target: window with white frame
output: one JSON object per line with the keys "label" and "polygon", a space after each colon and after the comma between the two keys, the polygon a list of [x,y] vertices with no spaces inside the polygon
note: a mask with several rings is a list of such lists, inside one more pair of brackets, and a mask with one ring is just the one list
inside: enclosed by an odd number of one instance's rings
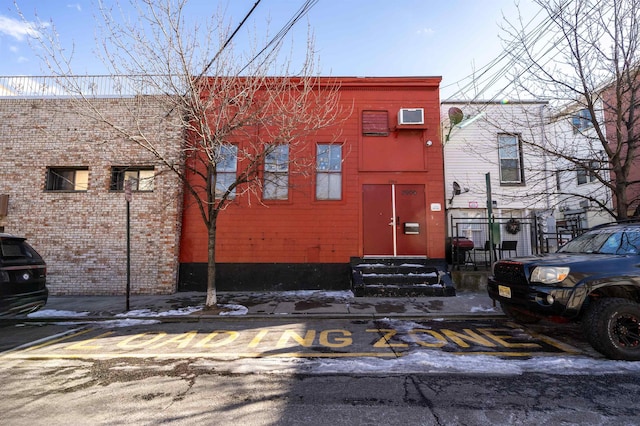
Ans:
{"label": "window with white frame", "polygon": [[511,134],[498,134],[498,148],[500,167],[500,182],[503,184],[520,184],[524,183],[524,177],[522,163],[522,150],[519,135]]}
{"label": "window with white frame", "polygon": [[[224,144],[219,147],[217,158],[216,167],[215,195],[219,200],[227,191],[237,180],[237,156],[238,148],[236,145],[228,144]],[[234,199],[236,194],[235,186],[230,192],[228,199]]]}
{"label": "window with white frame", "polygon": [[317,151],[316,180],[316,200],[340,200],[342,197],[342,145],[338,144],[317,144]]}
{"label": "window with white frame", "polygon": [[284,200],[288,199],[289,180],[289,146],[284,144],[279,145],[273,145],[268,148],[269,151],[265,157],[263,195],[263,199],[268,200]]}
{"label": "window with white frame", "polygon": [[596,175],[596,171],[599,166],[599,162],[594,160],[590,162],[588,167],[584,166],[578,166],[576,171],[577,175],[577,181],[578,185],[580,185],[596,181],[597,180]]}
{"label": "window with white frame", "polygon": [[66,167],[62,168],[54,167],[49,167],[47,170],[46,183],[45,187],[47,191],[87,191],[88,187],[89,171],[87,167]]}
{"label": "window with white frame", "polygon": [[587,109],[582,109],[578,111],[572,117],[572,121],[573,133],[577,133],[581,132],[585,130],[593,125],[592,120],[591,112]]}
{"label": "window with white frame", "polygon": [[113,191],[122,191],[125,187],[125,181],[131,181],[131,191],[149,192],[154,190],[155,171],[153,166],[144,166],[140,167],[136,166],[120,166],[116,167],[112,167],[110,189]]}

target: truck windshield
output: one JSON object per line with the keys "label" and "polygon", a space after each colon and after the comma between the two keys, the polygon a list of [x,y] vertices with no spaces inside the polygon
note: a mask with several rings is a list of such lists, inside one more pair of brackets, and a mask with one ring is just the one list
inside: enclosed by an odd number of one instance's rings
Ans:
{"label": "truck windshield", "polygon": [[632,229],[614,230],[608,229],[590,231],[572,240],[557,251],[564,253],[594,253],[607,254],[628,255],[640,253],[640,229]]}

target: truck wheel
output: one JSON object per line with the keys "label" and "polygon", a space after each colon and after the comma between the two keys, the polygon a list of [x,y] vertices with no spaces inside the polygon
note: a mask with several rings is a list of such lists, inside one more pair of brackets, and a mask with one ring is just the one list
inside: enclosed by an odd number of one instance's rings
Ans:
{"label": "truck wheel", "polygon": [[587,339],[594,349],[611,359],[630,360],[640,360],[640,305],[628,299],[616,298],[605,298],[593,302],[586,313],[586,317],[583,321],[584,332]]}
{"label": "truck wheel", "polygon": [[518,323],[525,324],[534,324],[540,322],[541,318],[529,313],[525,310],[521,310],[516,308],[511,307],[501,302],[501,307],[504,313],[509,317]]}

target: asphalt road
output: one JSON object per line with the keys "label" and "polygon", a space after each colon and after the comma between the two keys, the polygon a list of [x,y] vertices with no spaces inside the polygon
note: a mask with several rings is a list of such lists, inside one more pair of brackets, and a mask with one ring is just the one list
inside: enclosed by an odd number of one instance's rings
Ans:
{"label": "asphalt road", "polygon": [[[525,363],[533,357],[568,362],[575,358],[600,359],[587,348],[575,328],[540,325],[537,330],[523,328],[503,320],[427,321],[370,320],[305,320],[251,321],[235,319],[206,322],[172,322],[141,324],[54,324],[40,323],[0,325],[0,408],[4,425],[98,424],[102,425],[211,424],[277,425],[444,424],[509,424],[578,424],[583,425],[638,424],[636,403],[640,394],[640,373],[604,374],[591,370],[568,375],[541,371],[530,373],[495,369],[483,373],[440,370],[403,372],[386,367],[417,355],[441,353],[462,363]],[[311,367],[325,362],[342,363],[348,367],[337,373]],[[373,359],[375,368],[363,370],[360,364]]]}
{"label": "asphalt road", "polygon": [[350,358],[363,357],[397,358],[417,350],[435,350],[455,354],[476,354],[523,357],[535,354],[580,353],[579,349],[565,342],[576,336],[575,332],[565,333],[564,342],[549,336],[553,328],[542,334],[502,319],[492,318],[433,320],[372,319],[366,320],[344,319],[303,319],[253,320],[238,317],[210,321],[169,320],[165,322],[154,320],[119,320],[84,323],[80,321],[60,323],[30,322],[0,327],[0,350],[4,351],[3,357],[12,359],[53,358],[105,359],[126,357],[149,358],[195,358],[228,359],[279,357],[301,358],[340,357]]}

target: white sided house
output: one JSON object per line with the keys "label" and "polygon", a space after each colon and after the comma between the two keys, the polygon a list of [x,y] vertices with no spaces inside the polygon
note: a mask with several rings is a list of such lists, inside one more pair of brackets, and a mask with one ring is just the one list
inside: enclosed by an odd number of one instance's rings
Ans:
{"label": "white sided house", "polygon": [[[548,104],[540,101],[520,102],[444,102],[440,105],[443,128],[445,176],[445,193],[450,236],[472,240],[474,248],[463,261],[488,264],[491,260],[502,257],[531,254],[542,251],[536,229],[546,226],[547,219],[552,216],[555,203],[552,187],[555,183],[553,166],[541,148],[547,144],[545,124]],[[494,245],[491,251],[490,240]]]}
{"label": "white sided house", "polygon": [[[571,234],[613,220],[612,216],[605,209],[613,209],[611,190],[602,182],[611,182],[611,176],[606,154],[600,140],[597,136],[589,110],[577,104],[572,104],[550,114],[550,122],[547,133],[553,151],[560,154],[555,162],[555,189],[558,201],[556,220],[557,231],[561,234]],[[603,109],[599,104],[596,109],[600,115],[595,119],[604,124]],[[601,130],[606,132],[606,126],[601,124]]]}

